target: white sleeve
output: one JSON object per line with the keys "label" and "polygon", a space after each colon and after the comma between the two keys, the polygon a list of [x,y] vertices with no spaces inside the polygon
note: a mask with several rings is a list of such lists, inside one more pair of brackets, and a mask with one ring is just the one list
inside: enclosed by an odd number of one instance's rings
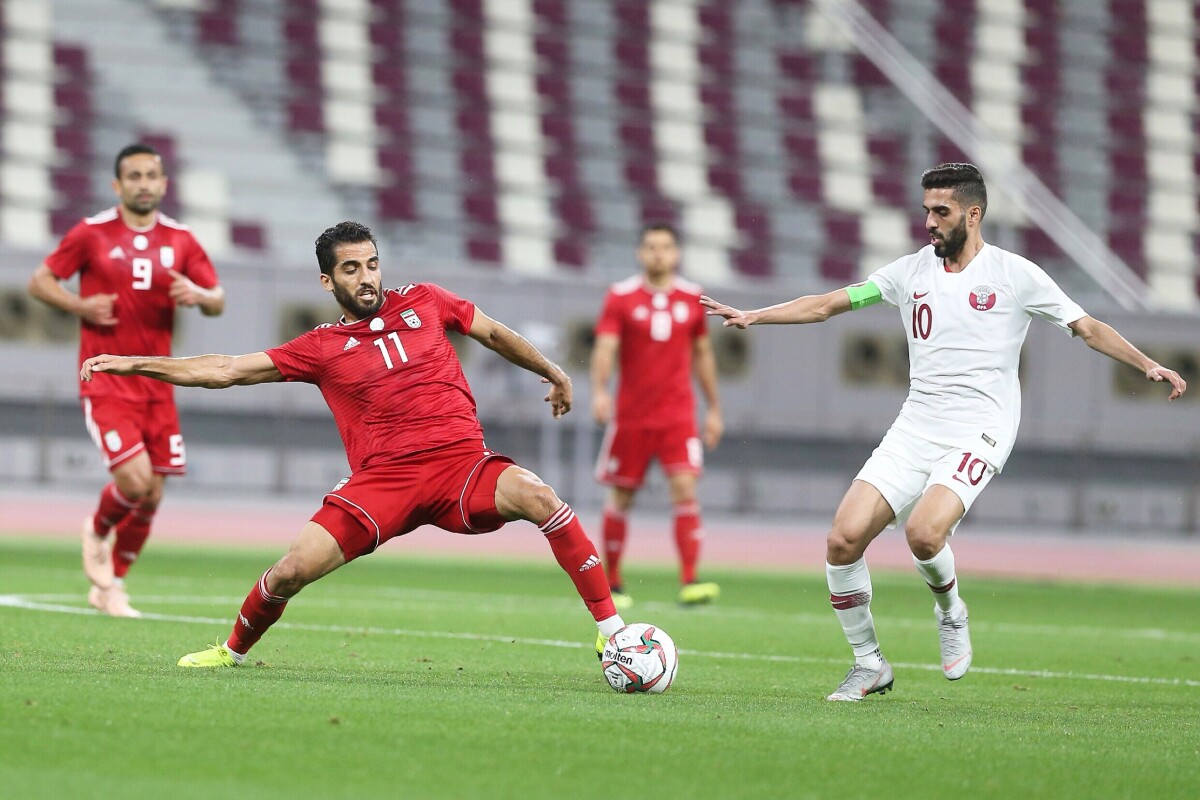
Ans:
{"label": "white sleeve", "polygon": [[1065,294],[1055,282],[1037,265],[1025,259],[1018,259],[1010,274],[1015,295],[1021,307],[1032,316],[1041,317],[1051,322],[1069,334],[1074,335],[1067,325],[1086,316],[1086,312]]}
{"label": "white sleeve", "polygon": [[908,254],[875,271],[867,279],[875,284],[879,290],[883,302],[894,307],[898,307],[906,293],[905,280],[910,272],[909,263],[913,256]]}

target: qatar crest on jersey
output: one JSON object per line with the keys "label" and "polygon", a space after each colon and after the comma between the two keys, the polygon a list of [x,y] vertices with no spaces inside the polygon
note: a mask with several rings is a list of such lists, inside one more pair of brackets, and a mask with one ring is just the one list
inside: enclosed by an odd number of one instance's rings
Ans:
{"label": "qatar crest on jersey", "polygon": [[969,300],[971,307],[978,311],[987,311],[994,307],[997,297],[995,290],[989,286],[984,285],[976,287],[971,291]]}
{"label": "qatar crest on jersey", "polygon": [[410,328],[415,329],[420,328],[422,324],[415,310],[411,308],[400,313],[402,318]]}

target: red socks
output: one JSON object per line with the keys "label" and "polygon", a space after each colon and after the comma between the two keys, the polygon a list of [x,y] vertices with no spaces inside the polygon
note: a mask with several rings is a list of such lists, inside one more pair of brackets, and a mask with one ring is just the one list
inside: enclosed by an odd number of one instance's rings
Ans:
{"label": "red socks", "polygon": [[680,560],[680,575],[682,585],[695,582],[702,536],[700,510],[697,503],[691,502],[676,506],[674,512],[674,535]]}
{"label": "red socks", "polygon": [[132,511],[138,507],[138,503],[125,498],[116,487],[114,482],[110,482],[101,490],[98,507],[93,517],[93,525],[96,534],[101,537],[106,537],[111,529],[127,517]]}
{"label": "red socks", "polygon": [[627,521],[624,513],[614,508],[606,506],[603,513],[602,526],[603,541],[605,552],[605,566],[610,586],[615,587],[623,586],[620,574],[620,565],[627,537]]}
{"label": "red socks", "polygon": [[616,615],[616,610],[611,597],[608,580],[594,545],[587,536],[572,509],[565,503],[538,527],[544,533],[558,563],[571,579],[593,618],[598,622]]}
{"label": "red socks", "polygon": [[227,644],[228,648],[236,653],[244,655],[282,615],[289,599],[274,595],[267,590],[266,579],[271,570],[269,568],[254,586],[243,603]]}
{"label": "red socks", "polygon": [[124,578],[132,563],[136,561],[150,533],[150,529],[156,509],[134,508],[114,529],[115,541],[112,552],[114,575],[118,578]]}

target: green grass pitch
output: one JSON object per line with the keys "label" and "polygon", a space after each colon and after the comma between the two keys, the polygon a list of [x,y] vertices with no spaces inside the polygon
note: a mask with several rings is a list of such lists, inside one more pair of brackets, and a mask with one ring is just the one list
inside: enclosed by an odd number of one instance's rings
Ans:
{"label": "green grass pitch", "polygon": [[87,613],[77,548],[71,542],[0,539],[0,787],[13,798],[398,798],[449,797],[576,798],[642,796],[665,798],[1000,798],[1195,797],[1200,790],[1200,591],[974,580],[962,582],[971,610],[976,665],[963,680],[950,684],[940,674],[930,595],[915,574],[875,575],[877,628],[896,673],[895,691],[854,705],[823,701],[850,664],[820,573],[709,573],[723,585],[720,604],[688,611],[674,606],[673,575],[663,570],[632,571],[628,586],[639,602],[625,620],[656,622],[673,636],[683,652],[678,679],[664,696],[619,696],[607,688],[594,655],[592,622],[554,561],[458,561],[406,556],[401,541],[306,588],[241,669],[207,671],[177,669],[178,656],[225,637],[241,599],[278,552],[152,546],[132,575],[131,594],[148,619],[116,620]]}

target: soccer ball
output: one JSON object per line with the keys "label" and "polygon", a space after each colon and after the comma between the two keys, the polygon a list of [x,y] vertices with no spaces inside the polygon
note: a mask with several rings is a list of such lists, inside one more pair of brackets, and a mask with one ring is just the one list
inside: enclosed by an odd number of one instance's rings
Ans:
{"label": "soccer ball", "polygon": [[621,693],[663,693],[670,687],[676,675],[678,667],[678,653],[672,638],[659,627],[645,623],[636,623],[624,626],[608,639],[601,657],[601,666],[607,681],[614,690]]}

